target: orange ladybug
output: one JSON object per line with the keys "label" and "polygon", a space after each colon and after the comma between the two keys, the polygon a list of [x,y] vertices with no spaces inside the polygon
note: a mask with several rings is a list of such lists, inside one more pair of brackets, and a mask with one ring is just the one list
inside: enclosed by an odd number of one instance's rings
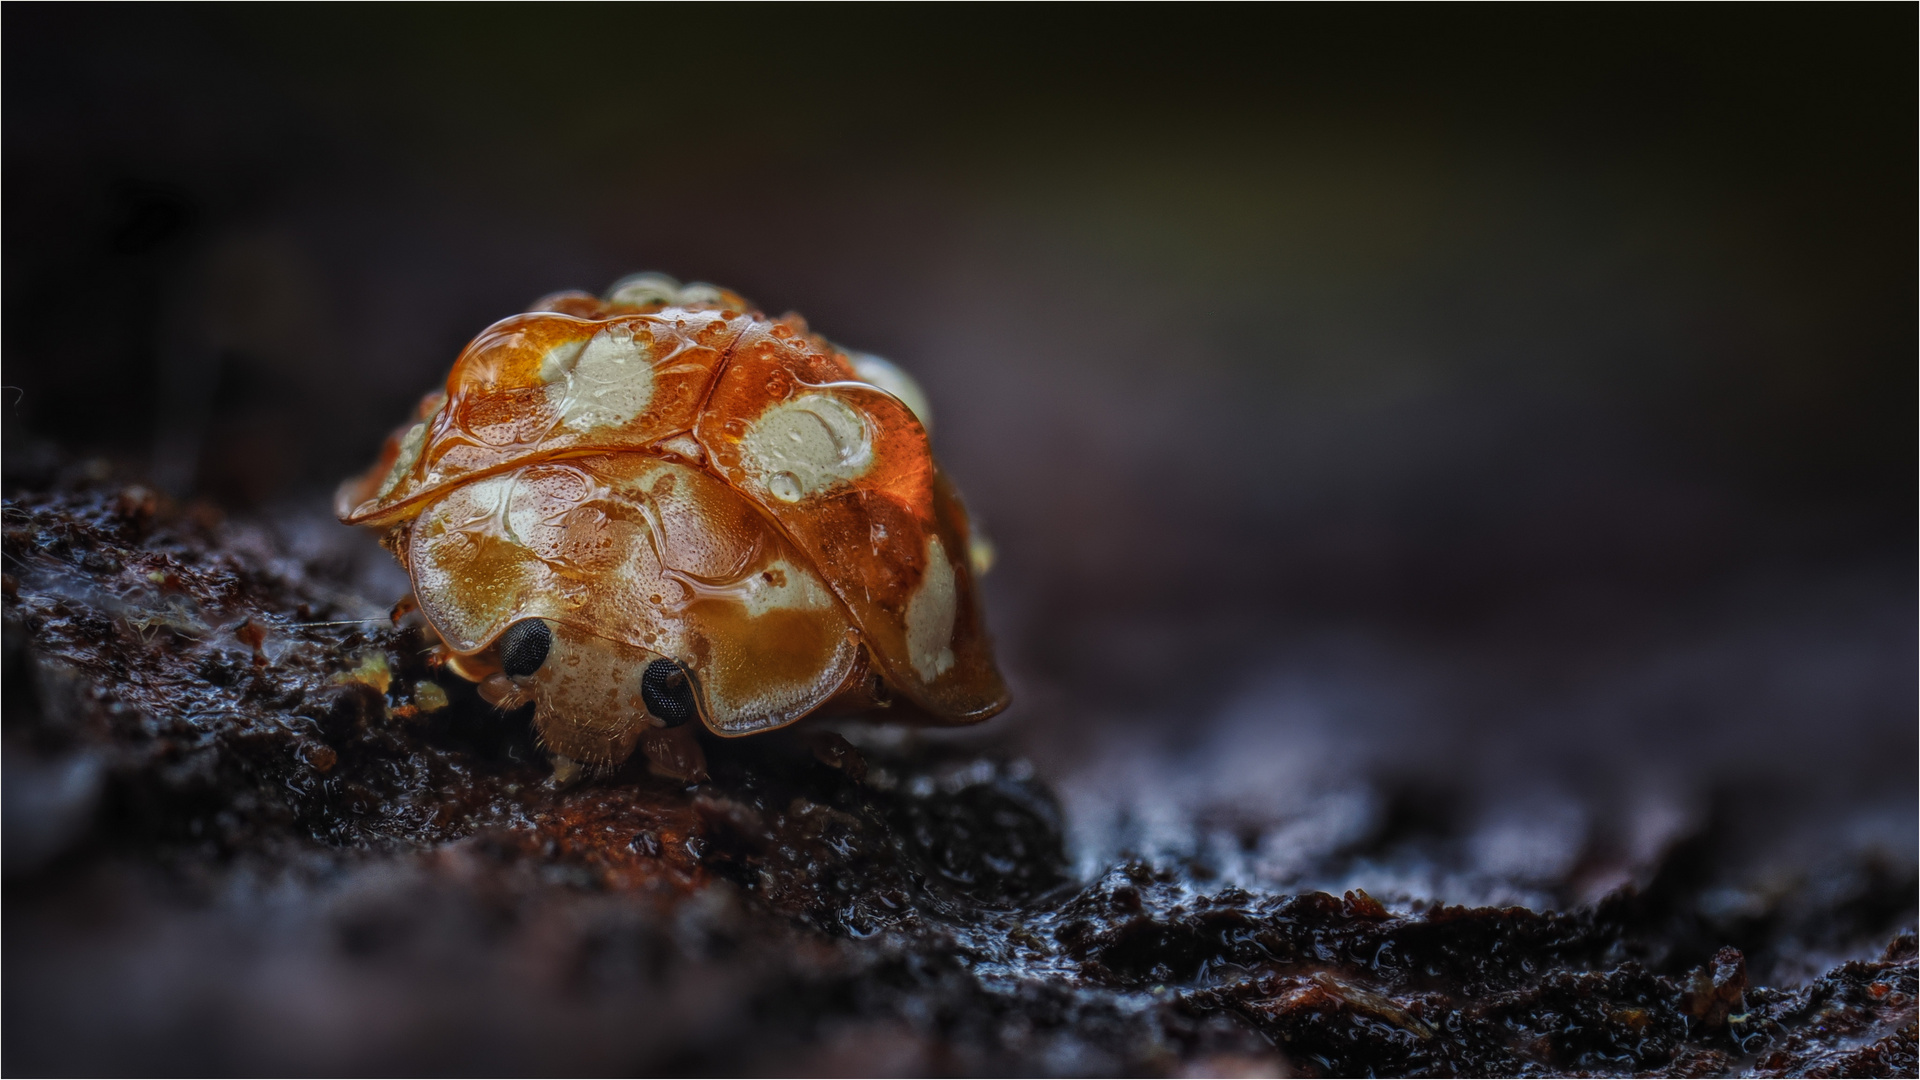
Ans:
{"label": "orange ladybug", "polygon": [[428,394],[367,473],[342,485],[335,506],[342,522],[374,528],[411,577],[414,603],[441,638],[440,659],[501,708],[533,703],[535,727],[561,773],[610,769],[641,748],[657,773],[690,780],[704,776],[704,759],[689,720],[724,738],[775,730],[813,713],[885,710],[890,717],[954,724],[984,721],[1009,703],[984,625],[975,583],[990,550],[972,531],[961,501],[930,455],[925,399],[910,378],[884,360],[835,348],[793,315],[769,320],[732,292],[649,273],[622,280],[604,298],[564,291],[486,329],[461,352],[442,390]]}

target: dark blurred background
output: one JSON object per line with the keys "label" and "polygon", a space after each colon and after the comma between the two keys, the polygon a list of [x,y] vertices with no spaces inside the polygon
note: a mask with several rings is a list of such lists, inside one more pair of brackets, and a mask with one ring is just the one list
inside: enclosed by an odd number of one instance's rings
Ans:
{"label": "dark blurred background", "polygon": [[1679,837],[1730,829],[1729,911],[1768,889],[1817,887],[1836,853],[1868,852],[1895,882],[1911,881],[1915,842],[1916,16],[1912,6],[1510,8],[114,7],[11,6],[4,15],[5,450],[17,473],[53,451],[127,461],[170,489],[320,537],[331,485],[371,460],[379,440],[479,329],[543,293],[649,268],[720,283],[917,373],[935,401],[937,449],[1001,551],[988,602],[1019,704],[989,732],[1031,754],[1062,792],[1083,869],[1130,852],[1209,855],[1226,876],[1279,888],[1346,885],[1454,901],[1580,902],[1645,872]]}

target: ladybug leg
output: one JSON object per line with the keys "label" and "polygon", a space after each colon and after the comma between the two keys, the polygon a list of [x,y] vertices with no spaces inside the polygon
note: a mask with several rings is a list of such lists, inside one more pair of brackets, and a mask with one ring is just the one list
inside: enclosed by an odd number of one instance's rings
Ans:
{"label": "ladybug leg", "polygon": [[580,763],[563,754],[551,754],[550,762],[553,772],[547,783],[556,790],[564,790],[580,783],[586,777],[586,770]]}
{"label": "ladybug leg", "polygon": [[419,604],[415,593],[409,592],[393,605],[389,613],[391,623],[395,626],[399,626],[410,615],[419,610]]}
{"label": "ladybug leg", "polygon": [[691,784],[706,780],[708,776],[705,755],[693,731],[696,725],[686,724],[680,726],[652,728],[641,735],[640,746],[648,761],[649,771],[654,775],[670,780]]}
{"label": "ladybug leg", "polygon": [[867,763],[862,753],[839,733],[824,729],[814,729],[801,733],[816,760],[828,766],[842,771],[850,779],[857,781],[864,779],[867,771]]}
{"label": "ladybug leg", "polygon": [[511,711],[524,705],[534,698],[532,694],[502,673],[495,672],[478,681],[478,693],[481,698],[501,711]]}

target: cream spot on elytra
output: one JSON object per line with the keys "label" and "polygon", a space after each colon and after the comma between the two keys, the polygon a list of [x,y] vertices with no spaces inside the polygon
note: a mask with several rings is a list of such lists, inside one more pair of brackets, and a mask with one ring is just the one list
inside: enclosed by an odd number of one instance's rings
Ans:
{"label": "cream spot on elytra", "polygon": [[377,493],[376,498],[386,498],[412,470],[418,461],[427,433],[428,423],[423,421],[411,427],[402,440],[397,458]]}
{"label": "cream spot on elytra", "polygon": [[953,666],[954,658],[951,643],[957,611],[956,581],[952,566],[938,538],[929,537],[927,551],[927,564],[920,585],[909,601],[906,613],[906,637],[910,662],[922,680],[930,683]]}
{"label": "cream spot on elytra", "polygon": [[684,432],[655,444],[658,449],[677,455],[697,465],[704,465],[706,461],[705,450],[692,434]]}
{"label": "cream spot on elytra", "polygon": [[764,570],[751,574],[743,583],[746,587],[741,598],[749,616],[758,617],[774,610],[809,611],[829,608],[833,603],[831,595],[815,574],[800,569],[782,559],[773,561]]}
{"label": "cream spot on elytra", "polygon": [[670,611],[684,610],[687,606],[702,600],[722,600],[738,603],[748,616],[757,618],[775,611],[819,611],[831,609],[835,601],[824,584],[811,570],[798,567],[784,559],[775,559],[764,566],[726,583],[704,582],[691,575],[670,571],[682,595],[659,604]]}
{"label": "cream spot on elytra", "polygon": [[561,428],[581,433],[622,426],[641,414],[650,402],[655,385],[649,344],[624,322],[609,325],[583,343],[571,343],[554,348],[542,359],[541,378],[546,384],[548,400]]}
{"label": "cream spot on elytra", "polygon": [[792,503],[863,475],[872,464],[871,439],[866,418],[858,409],[827,393],[809,393],[771,407],[752,424],[741,441],[744,465],[776,500]]}

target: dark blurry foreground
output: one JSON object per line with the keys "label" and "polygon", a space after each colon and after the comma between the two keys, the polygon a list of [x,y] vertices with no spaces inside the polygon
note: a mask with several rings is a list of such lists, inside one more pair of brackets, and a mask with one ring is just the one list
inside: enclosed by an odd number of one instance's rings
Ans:
{"label": "dark blurry foreground", "polygon": [[6,520],[7,1067],[25,1073],[148,1071],[293,1072],[1144,1073],[1201,1075],[1618,1073],[1902,1076],[1915,1068],[1915,944],[1909,931],[1871,962],[1848,962],[1795,990],[1757,986],[1738,942],[1772,968],[1825,946],[1873,941],[1905,908],[1914,884],[1876,863],[1845,866],[1815,901],[1766,898],[1730,925],[1714,910],[1712,834],[1670,853],[1644,890],[1622,890],[1575,914],[1381,903],[1363,891],[1275,896],[1225,885],[1207,864],[1127,861],[1085,884],[1068,877],[1058,805],[1026,764],[958,744],[881,737],[860,766],[783,734],[710,745],[713,781],[681,791],[632,767],[610,780],[557,792],[525,725],[424,669],[417,633],[335,621],[365,605],[259,532],[176,511],[143,488],[96,488],[10,502]]}
{"label": "dark blurry foreground", "polygon": [[[6,1070],[1021,1072],[1913,1071],[1911,927],[1915,908],[1915,15],[1911,7],[1520,10],[943,10],[56,8],[9,6],[4,22],[5,784]],[[913,370],[934,399],[936,448],[1001,551],[986,598],[1017,705],[984,729],[938,738],[855,730],[872,770],[858,783],[781,737],[715,747],[716,782],[688,794],[637,776],[555,794],[519,720],[425,690],[415,642],[373,620],[406,588],[382,552],[327,518],[327,497],[479,329],[542,294],[645,269],[716,281]]]}

